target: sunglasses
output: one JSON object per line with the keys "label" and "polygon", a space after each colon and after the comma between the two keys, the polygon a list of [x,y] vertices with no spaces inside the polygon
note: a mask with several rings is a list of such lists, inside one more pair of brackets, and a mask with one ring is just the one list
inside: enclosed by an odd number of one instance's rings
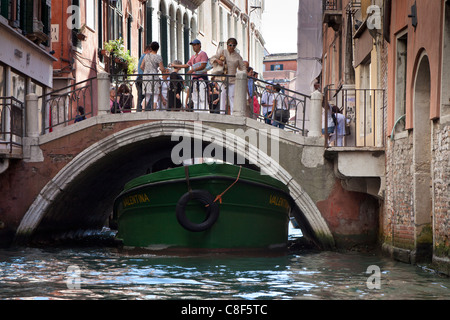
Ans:
{"label": "sunglasses", "polygon": [[228,44],[229,47],[235,47],[238,45],[234,44]]}

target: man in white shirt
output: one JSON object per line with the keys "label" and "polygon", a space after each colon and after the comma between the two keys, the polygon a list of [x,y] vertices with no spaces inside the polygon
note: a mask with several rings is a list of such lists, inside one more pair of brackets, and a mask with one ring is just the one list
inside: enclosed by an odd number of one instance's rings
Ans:
{"label": "man in white shirt", "polygon": [[266,118],[265,121],[267,124],[271,124],[273,122],[268,118],[272,111],[274,98],[273,87],[270,85],[266,85],[266,90],[262,93],[261,100],[262,112],[265,118]]}

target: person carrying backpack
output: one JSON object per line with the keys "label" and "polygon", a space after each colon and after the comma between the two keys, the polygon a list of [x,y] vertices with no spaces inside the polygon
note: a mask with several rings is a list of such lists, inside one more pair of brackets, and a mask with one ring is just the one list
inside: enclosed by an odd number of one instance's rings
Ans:
{"label": "person carrying backpack", "polygon": [[131,109],[133,108],[134,104],[133,96],[130,89],[127,84],[122,84],[119,88],[118,92],[119,104],[121,108],[123,113],[131,113]]}

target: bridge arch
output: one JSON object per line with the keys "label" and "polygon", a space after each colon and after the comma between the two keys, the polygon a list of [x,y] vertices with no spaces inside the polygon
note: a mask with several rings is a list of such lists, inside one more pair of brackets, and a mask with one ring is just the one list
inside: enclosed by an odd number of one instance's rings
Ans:
{"label": "bridge arch", "polygon": [[[113,134],[101,140],[87,148],[79,154],[57,174],[41,191],[23,218],[16,233],[16,239],[29,239],[40,229],[43,233],[47,225],[49,230],[70,224],[70,228],[98,228],[102,226],[111,212],[113,200],[127,181],[145,172],[134,171],[128,175],[127,170],[133,166],[137,167],[149,162],[146,153],[160,152],[157,161],[169,156],[172,149],[179,141],[170,140],[174,133],[181,130],[185,135],[203,143],[211,143],[208,133],[221,133],[225,131],[203,123],[200,131],[197,122],[178,120],[162,120],[137,125]],[[291,195],[297,206],[296,217],[301,220],[301,225],[307,230],[302,230],[306,236],[324,248],[334,247],[334,241],[332,233],[313,200],[304,190],[299,182],[284,168],[278,165],[278,161],[254,145],[247,142],[245,138],[227,131],[226,135],[231,135],[236,144],[232,151],[248,160],[260,169],[264,169],[266,174],[274,175],[288,186]],[[108,175],[113,176],[116,181],[116,189],[112,190],[105,179]],[[78,199],[85,199],[87,194],[91,195],[92,203],[80,204]],[[81,183],[93,188],[92,192],[80,188]],[[94,201],[98,201],[90,212],[87,206],[93,205]],[[135,156],[140,158],[128,161],[127,156],[131,157]],[[76,197],[79,192],[85,192],[84,196]],[[72,208],[70,212],[66,211],[68,206]],[[120,174],[114,173],[113,170],[119,170]],[[110,166],[114,169],[105,169]],[[84,207],[87,211],[83,212]]]}

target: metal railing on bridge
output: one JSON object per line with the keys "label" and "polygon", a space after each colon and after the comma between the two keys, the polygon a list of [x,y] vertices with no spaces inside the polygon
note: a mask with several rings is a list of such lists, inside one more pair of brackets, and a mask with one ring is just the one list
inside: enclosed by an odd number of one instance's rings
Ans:
{"label": "metal railing on bridge", "polygon": [[[139,75],[125,75],[111,75],[110,105],[109,109],[111,113],[123,114],[147,111],[152,112],[164,111],[179,112],[195,112],[228,115],[233,111],[234,76],[223,76],[203,75],[201,79],[189,74],[149,74]],[[272,83],[253,78],[248,78],[247,93],[247,104],[244,111],[245,116],[250,117],[285,130],[291,131],[306,135],[307,131],[305,127],[306,102],[310,97],[285,88],[278,87]],[[40,97],[42,105],[43,133],[51,132],[58,127],[68,126],[74,123],[77,117],[77,110],[80,105],[85,108],[85,117],[95,116],[97,112],[96,104],[97,98],[97,79],[93,78],[49,93]],[[268,112],[271,108],[275,112]]]}
{"label": "metal railing on bridge", "polygon": [[[220,75],[222,76],[204,75],[200,78],[186,74],[171,74],[162,75],[158,74],[142,75],[142,79],[138,74],[126,77],[120,75],[111,77],[113,86],[116,90],[115,97],[111,98],[119,104],[121,113],[147,111],[162,111],[199,112],[228,115],[233,113],[234,81],[234,76]],[[306,100],[311,97],[282,87],[272,83],[249,77],[247,88],[247,104],[244,111],[245,116],[259,120],[285,130],[297,132],[306,135],[305,121],[306,107]],[[134,85],[137,89],[137,99],[132,101],[131,105],[127,102],[129,98],[128,93]],[[113,106],[114,101],[111,105],[112,113],[116,112]]]}
{"label": "metal railing on bridge", "polygon": [[14,147],[22,147],[25,130],[24,103],[21,101],[13,97],[0,97],[0,148],[6,150],[10,153],[12,153]]}
{"label": "metal railing on bridge", "polygon": [[86,80],[51,92],[40,97],[39,98],[42,104],[42,134],[52,132],[57,127],[70,125],[75,121],[79,107],[83,108],[85,117],[89,117],[94,115],[94,100],[94,96],[96,84],[96,78],[91,78]]}
{"label": "metal railing on bridge", "polygon": [[[253,117],[265,122],[289,131],[293,131],[306,136],[308,131],[306,127],[307,113],[306,115],[307,101],[311,96],[302,94],[286,88],[274,83],[253,78],[249,78],[249,86],[250,104],[257,102],[260,107],[259,111],[254,108],[252,114]],[[273,109],[272,113],[267,111]]]}

